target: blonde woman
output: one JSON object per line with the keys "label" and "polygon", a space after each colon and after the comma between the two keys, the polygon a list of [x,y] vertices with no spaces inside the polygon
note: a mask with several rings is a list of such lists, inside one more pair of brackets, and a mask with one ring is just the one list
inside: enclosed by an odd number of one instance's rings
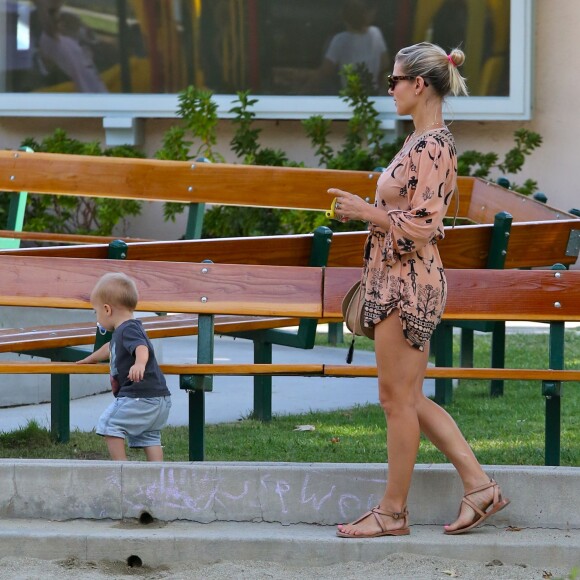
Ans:
{"label": "blonde woman", "polygon": [[446,95],[467,95],[467,86],[458,69],[466,58],[458,48],[448,54],[437,45],[423,42],[400,50],[396,56],[392,75],[388,77],[389,93],[394,99],[398,115],[412,116],[415,129],[378,180],[375,204],[371,205],[349,192],[331,188],[328,192],[337,198],[335,211],[342,220],[361,220],[369,223],[369,235],[364,249],[366,286],[364,313],[365,325],[374,327],[380,402],[385,412],[387,428],[388,478],[384,495],[377,506],[350,524],[338,526],[337,536],[348,538],[406,535],[410,533],[407,500],[421,433],[425,434],[456,468],[463,483],[465,494],[456,520],[443,528],[446,534],[464,533],[478,526],[509,503],[503,496],[498,485],[486,475],[452,417],[422,392],[431,336],[442,315],[446,299],[446,278],[436,243],[444,237],[443,220],[456,187],[457,161],[454,139],[443,119],[442,106]]}

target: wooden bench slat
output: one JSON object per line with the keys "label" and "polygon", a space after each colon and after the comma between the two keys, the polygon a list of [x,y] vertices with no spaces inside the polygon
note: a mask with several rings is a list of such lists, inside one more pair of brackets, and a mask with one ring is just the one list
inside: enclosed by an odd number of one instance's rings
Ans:
{"label": "wooden bench slat", "polygon": [[[29,350],[50,349],[93,344],[95,340],[96,326],[94,322],[79,323],[74,324],[21,328],[0,329],[0,352],[23,352]],[[142,317],[140,319],[150,339],[184,336],[194,336],[198,334],[198,314],[173,314],[164,316]],[[284,317],[268,317],[225,315],[215,315],[214,322],[214,330],[216,334],[228,334],[237,332],[299,326],[300,318]]]}
{"label": "wooden bench slat", "polygon": [[580,271],[522,270],[447,270],[447,278],[450,289],[444,314],[444,319],[499,320],[522,321],[567,320],[575,320],[580,314]]}
{"label": "wooden bench slat", "polygon": [[[322,376],[324,371],[324,364],[241,364],[237,363],[225,364],[160,364],[161,370],[167,374],[182,375],[192,374],[201,375],[205,374],[234,376],[277,375],[287,376],[296,375],[304,376],[309,375]],[[61,362],[41,362],[1,361],[0,366],[0,373],[17,374],[106,374],[110,372],[108,363],[86,364],[80,364]]]}
{"label": "wooden bench slat", "polygon": [[[458,195],[459,206],[458,215],[460,217],[468,217],[469,213],[469,208],[471,204],[471,198],[474,182],[477,180],[472,177],[464,176],[458,176],[457,181],[457,190],[455,195]],[[455,196],[449,206],[447,215],[451,217],[455,215]]]}
{"label": "wooden bench slat", "polygon": [[322,318],[322,272],[321,268],[217,264],[199,264],[104,260],[100,261],[71,258],[56,258],[46,261],[39,257],[24,257],[4,255],[0,257],[0,268],[4,274],[0,277],[0,304],[16,306],[38,306],[88,309],[90,293],[96,282],[104,273],[122,271],[134,279],[140,292],[139,310],[156,312],[209,313]]}
{"label": "wooden bench slat", "polygon": [[[252,363],[202,364],[180,364],[164,363],[159,366],[165,374],[180,375],[250,376],[259,375],[347,377],[377,377],[377,372],[374,366],[331,365],[317,364],[256,364]],[[427,367],[426,378],[492,379],[558,381],[580,381],[580,370],[522,369],[468,368],[456,367]],[[21,374],[105,374],[109,372],[109,364],[103,363],[86,365],[60,362],[31,362],[9,361],[0,363],[0,373]]]}
{"label": "wooden bench slat", "polygon": [[578,255],[571,252],[567,255],[567,251],[571,235],[574,230],[580,231],[580,220],[575,219],[552,220],[554,221],[513,223],[510,234],[505,264],[506,269],[512,268],[545,267],[560,263],[567,265],[572,265],[576,263]]}
{"label": "wooden bench slat", "polygon": [[[537,321],[554,320],[571,321],[580,319],[580,271],[525,270],[457,270],[449,269],[447,273],[449,292],[443,318],[447,320],[486,320]],[[342,299],[350,285],[360,278],[360,269],[352,268],[327,268],[325,273],[324,316],[329,317],[341,316],[341,307]]]}
{"label": "wooden bench slat", "polygon": [[190,203],[202,202],[228,205],[300,209],[327,210],[331,200],[326,190],[331,187],[339,187],[374,201],[374,194],[379,173],[372,172],[283,167],[255,166],[219,163],[187,162],[148,159],[134,159],[39,153],[0,151],[0,191],[26,191],[33,193]]}
{"label": "wooden bench slat", "polygon": [[[494,379],[517,380],[575,381],[580,381],[580,370],[523,369],[454,367],[433,367],[429,366],[426,371],[425,378],[449,378],[490,380]],[[323,374],[330,377],[377,377],[377,366],[326,365]]]}
{"label": "wooden bench slat", "polygon": [[324,364],[271,364],[249,363],[246,364],[234,363],[220,364],[161,364],[162,371],[168,374],[185,374],[228,376],[252,376],[256,375],[287,376],[297,375],[302,376],[322,376],[324,371]]}
{"label": "wooden bench slat", "polygon": [[[312,234],[297,235],[167,241],[154,241],[138,242],[128,238],[128,260],[198,262],[208,259],[217,263],[261,264],[265,265],[300,266],[308,263],[313,238]],[[580,220],[571,219],[545,222],[516,223],[512,225],[505,268],[547,267],[557,263],[569,265],[576,263],[576,255],[566,255],[571,231],[580,229]],[[481,224],[453,228],[445,227],[446,237],[437,244],[445,267],[449,269],[485,269],[487,265],[493,224]],[[328,261],[328,267],[358,267],[362,265],[363,249],[367,231],[334,233]],[[108,244],[86,245],[1,250],[0,254],[107,259]],[[541,251],[538,251],[538,240],[541,240]],[[265,245],[269,248],[267,253],[262,252]],[[16,234],[9,237],[21,237]]]}
{"label": "wooden bench slat", "polygon": [[[0,238],[7,238],[25,240],[49,242],[55,242],[69,244],[101,244],[117,240],[119,236],[102,236],[92,235],[72,234],[41,232],[18,231],[6,230],[0,230]],[[142,238],[137,238],[129,237],[124,239],[127,242],[144,242],[149,240]]]}
{"label": "wooden bench slat", "polygon": [[492,223],[495,215],[499,212],[504,211],[510,213],[513,217],[515,222],[548,221],[562,219],[574,219],[573,215],[540,202],[532,198],[504,188],[496,184],[481,180],[474,180],[468,216],[477,223]]}

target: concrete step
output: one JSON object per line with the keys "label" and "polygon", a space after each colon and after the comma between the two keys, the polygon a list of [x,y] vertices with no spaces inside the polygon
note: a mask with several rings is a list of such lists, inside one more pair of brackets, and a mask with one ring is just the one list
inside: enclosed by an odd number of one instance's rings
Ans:
{"label": "concrete step", "polygon": [[219,561],[262,560],[319,566],[341,562],[379,562],[390,554],[403,552],[485,562],[496,559],[506,563],[569,569],[580,563],[580,468],[555,467],[485,466],[486,473],[498,481],[511,504],[492,518],[489,525],[463,536],[444,536],[441,525],[454,519],[463,492],[460,480],[451,465],[416,465],[408,503],[413,534],[407,537],[361,540],[336,538],[335,524],[351,521],[379,502],[388,474],[387,466],[376,464],[192,463],[166,463],[3,459],[0,466],[0,556],[22,556],[51,559],[74,557],[83,560],[114,559],[124,563],[132,555],[151,566],[190,561],[206,564]]}
{"label": "concrete step", "polygon": [[[383,493],[388,470],[383,464],[281,463],[220,463],[216,462],[170,463],[52,460],[24,460],[2,459],[0,463],[0,517],[43,519],[61,521],[73,519],[132,519],[145,514],[159,521],[187,520],[202,523],[225,521],[331,525],[352,520],[378,503]],[[500,483],[504,494],[513,503],[493,517],[493,525],[532,528],[580,529],[580,468],[561,467],[485,466],[486,474]],[[442,525],[455,517],[463,492],[460,480],[452,466],[444,464],[416,465],[408,501],[411,519],[415,524]]]}
{"label": "concrete step", "polygon": [[221,562],[266,561],[292,566],[322,566],[350,562],[379,562],[394,553],[408,553],[483,562],[499,560],[505,564],[524,564],[535,567],[569,569],[579,564],[580,544],[580,531],[526,529],[515,531],[486,525],[469,534],[445,537],[440,526],[414,525],[410,536],[376,538],[369,541],[337,538],[334,527],[299,524],[284,526],[278,523],[216,522],[205,524],[181,521],[144,525],[134,522],[79,520],[58,522],[24,519],[3,519],[0,530],[0,557],[23,557],[55,560],[73,558],[83,561],[104,561],[132,562],[153,567],[191,562],[198,566]]}

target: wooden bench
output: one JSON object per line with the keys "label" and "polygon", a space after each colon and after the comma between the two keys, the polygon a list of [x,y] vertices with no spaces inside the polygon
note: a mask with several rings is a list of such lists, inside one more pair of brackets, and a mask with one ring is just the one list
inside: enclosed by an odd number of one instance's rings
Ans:
{"label": "wooden bench", "polygon": [[[180,386],[189,392],[190,424],[190,455],[193,460],[203,460],[204,395],[212,389],[212,377],[218,374],[247,374],[256,375],[297,374],[313,376],[368,376],[377,373],[375,368],[338,365],[213,364],[213,341],[215,330],[215,315],[274,316],[320,319],[336,319],[340,317],[340,304],[345,291],[360,275],[360,268],[330,268],[128,261],[124,265],[126,273],[136,280],[141,296],[139,309],[143,311],[166,311],[198,314],[198,363],[163,365],[164,372],[180,375]],[[561,381],[580,381],[580,370],[564,370],[564,321],[580,321],[580,271],[448,270],[449,295],[445,315],[445,320],[536,320],[550,323],[550,369],[486,369],[440,368],[428,369],[427,376],[443,376],[473,378],[533,379],[542,381],[542,393],[546,398],[546,464],[559,464],[559,426]],[[36,257],[0,256],[0,266],[5,274],[0,280],[0,305],[36,307],[89,308],[88,297],[94,284],[103,273],[117,270],[117,263],[112,260],[55,258],[49,261]],[[0,362],[0,373],[77,374],[105,373],[108,365],[76,365],[68,363]],[[53,401],[52,430],[57,435],[68,432],[68,404],[63,403],[62,392],[60,401]]]}
{"label": "wooden bench", "polygon": [[[568,267],[576,262],[579,248],[572,243],[570,238],[580,231],[580,222],[575,219],[557,220],[541,222],[512,222],[510,215],[500,212],[493,224],[481,224],[446,228],[446,237],[438,244],[445,268],[515,268],[546,267],[559,262]],[[311,261],[314,234],[305,235],[152,242],[130,242],[125,249],[117,249],[117,254],[129,260],[148,260],[198,262],[209,259],[217,263],[237,263],[281,265],[303,265],[308,264],[357,267],[361,265],[366,232],[333,233],[327,260]],[[440,326],[437,339],[436,366],[452,366],[452,330],[454,325],[466,327],[462,333],[461,366],[473,366],[473,329],[493,332],[492,367],[505,367],[505,324],[501,322],[455,322]],[[108,243],[81,246],[34,248],[3,252],[11,254],[62,257],[106,258],[112,254]],[[452,380],[439,377],[436,381],[436,400],[443,405],[452,401]],[[497,379],[491,382],[491,394],[495,396],[503,393],[503,380]],[[286,338],[286,334],[272,337],[275,345],[278,338]],[[301,344],[312,344],[310,339]],[[313,339],[312,329],[308,334]],[[257,408],[258,415],[264,413]],[[246,331],[253,332],[252,326]]]}
{"label": "wooden bench", "polygon": [[[86,352],[78,346],[94,344],[97,349],[110,335],[101,336],[97,331],[94,323],[80,323],[39,328],[11,329],[0,331],[0,352],[11,352],[43,357],[56,361],[73,361],[86,357]],[[216,327],[216,332],[249,339],[254,342],[254,363],[271,363],[273,343],[299,348],[311,349],[316,339],[317,320],[284,317],[268,318],[252,316],[231,316],[226,320],[220,320]],[[290,238],[291,244],[270,244],[268,253],[263,252],[263,239],[261,247],[246,247],[246,256],[255,256],[253,262],[267,265],[322,266],[326,264],[332,232],[326,228],[319,228],[312,235]],[[194,335],[198,333],[198,316],[181,314],[177,317],[173,315],[144,319],[145,328],[151,331],[153,338]],[[257,375],[254,380],[254,417],[268,422],[272,415],[271,405],[272,377]],[[105,258],[126,259],[129,254],[128,247],[124,242],[115,242],[102,248],[106,250]],[[55,374],[51,379],[51,389],[62,390],[64,383],[69,384],[69,377]],[[69,247],[73,255],[83,254],[81,246]],[[24,249],[14,252],[18,255],[34,254],[36,250],[29,252]],[[209,256],[225,261],[225,255],[215,256],[211,251]],[[118,263],[118,269],[125,270],[124,264]],[[296,326],[294,331],[280,329]],[[245,240],[231,240],[243,245]],[[230,251],[235,244],[225,244]],[[204,258],[198,257],[194,262],[202,262]],[[187,261],[183,255],[179,261]],[[41,248],[46,252],[51,248]]]}
{"label": "wooden bench", "polygon": [[[495,269],[514,268],[549,267],[557,263],[568,267],[577,261],[580,248],[580,222],[576,221],[577,213],[565,212],[540,202],[535,199],[480,180],[466,181],[460,178],[458,182],[460,203],[459,214],[477,222],[494,222],[487,257],[480,267]],[[496,322],[463,320],[440,324],[433,342],[437,367],[453,365],[453,327],[459,327],[461,331],[460,366],[473,366],[474,331],[492,333],[491,366],[497,368],[505,367],[505,322]],[[436,400],[443,404],[452,400],[452,380],[447,378],[437,378],[436,383]],[[490,396],[503,395],[504,383],[503,379],[490,380]]]}
{"label": "wooden bench", "polygon": [[[188,203],[199,209],[197,204],[212,203],[261,207],[282,207],[317,210],[327,209],[329,202],[328,187],[337,185],[372,200],[378,173],[369,172],[215,164],[14,152],[0,152],[0,190],[16,192],[25,190],[39,193],[139,199]],[[471,220],[474,224],[447,229],[446,238],[439,244],[446,268],[502,268],[545,267],[559,262],[567,266],[576,262],[580,246],[580,224],[575,216],[480,179],[460,177],[458,181],[459,216]],[[308,239],[281,237],[253,238],[243,243],[239,240],[206,240],[196,245],[178,242],[131,244],[128,259],[152,259],[186,261],[209,259],[218,262],[263,263],[292,263],[293,252]],[[463,366],[473,362],[473,330],[493,331],[492,366],[501,367],[505,364],[505,330],[502,323],[459,321],[454,325],[462,327],[461,356]],[[352,234],[335,234],[327,264],[334,266],[358,266],[361,262],[365,231]],[[92,257],[107,257],[108,247],[104,244],[98,246],[40,249],[29,249],[28,255]],[[452,359],[452,327],[443,325],[438,333],[437,365],[450,366]],[[436,384],[436,399],[443,404],[452,400],[451,380],[437,379]],[[503,382],[499,380],[491,383],[492,396],[503,393]],[[201,211],[188,221],[197,225],[189,233],[199,232]],[[340,327],[331,324],[334,342],[338,341]],[[288,335],[277,332],[270,337],[276,340],[286,340]],[[259,358],[267,360],[268,354],[266,346]],[[263,255],[266,244],[271,257]],[[498,210],[503,210],[503,217],[498,221]],[[300,339],[301,344],[309,344],[311,340]],[[453,203],[449,213],[456,211]],[[262,337],[262,344],[270,344]]]}

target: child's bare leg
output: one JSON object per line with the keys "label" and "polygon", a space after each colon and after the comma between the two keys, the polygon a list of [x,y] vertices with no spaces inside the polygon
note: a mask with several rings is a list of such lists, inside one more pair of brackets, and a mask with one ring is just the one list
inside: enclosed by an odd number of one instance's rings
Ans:
{"label": "child's bare leg", "polygon": [[163,461],[163,450],[162,446],[158,445],[150,446],[143,448],[148,461]]}
{"label": "child's bare leg", "polygon": [[127,459],[125,445],[125,441],[123,438],[110,436],[105,436],[105,440],[108,448],[111,459],[115,461],[126,461]]}

